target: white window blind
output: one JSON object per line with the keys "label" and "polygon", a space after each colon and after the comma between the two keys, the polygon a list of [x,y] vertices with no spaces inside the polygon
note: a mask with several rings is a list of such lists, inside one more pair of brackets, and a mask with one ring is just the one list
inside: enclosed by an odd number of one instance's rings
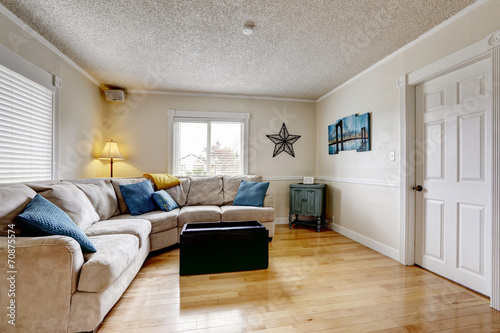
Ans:
{"label": "white window blind", "polygon": [[[227,118],[222,118],[220,113],[214,113],[192,112],[184,111],[181,116],[172,117],[172,164],[172,173],[181,176],[203,176],[219,174],[236,175],[246,173],[246,136],[247,120],[238,113],[231,119],[231,114],[223,113]],[[185,115],[196,115],[190,118]],[[216,117],[210,117],[211,113]]]}
{"label": "white window blind", "polygon": [[0,183],[5,183],[53,179],[53,91],[20,75],[5,67],[0,65]]}

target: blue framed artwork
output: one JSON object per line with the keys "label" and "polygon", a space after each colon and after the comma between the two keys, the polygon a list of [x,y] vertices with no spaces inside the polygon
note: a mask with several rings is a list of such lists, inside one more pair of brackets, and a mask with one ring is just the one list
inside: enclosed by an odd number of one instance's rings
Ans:
{"label": "blue framed artwork", "polygon": [[370,151],[370,117],[368,112],[359,116],[355,114],[338,120],[333,124],[328,126],[328,135],[329,155],[336,154],[340,151],[347,150],[356,150],[357,152]]}

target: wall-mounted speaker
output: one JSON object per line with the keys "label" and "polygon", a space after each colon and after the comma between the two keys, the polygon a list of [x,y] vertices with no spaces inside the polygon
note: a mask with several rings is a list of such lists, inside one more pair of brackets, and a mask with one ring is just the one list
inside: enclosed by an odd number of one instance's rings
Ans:
{"label": "wall-mounted speaker", "polygon": [[105,90],[105,97],[107,101],[116,101],[123,102],[125,99],[125,93],[123,90],[115,89],[108,89],[110,90]]}

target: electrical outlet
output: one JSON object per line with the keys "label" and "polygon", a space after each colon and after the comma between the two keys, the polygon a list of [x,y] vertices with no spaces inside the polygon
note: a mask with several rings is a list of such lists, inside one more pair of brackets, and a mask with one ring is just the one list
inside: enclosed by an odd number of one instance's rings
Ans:
{"label": "electrical outlet", "polygon": [[391,152],[390,153],[390,159],[391,161],[395,161],[395,152],[393,151]]}

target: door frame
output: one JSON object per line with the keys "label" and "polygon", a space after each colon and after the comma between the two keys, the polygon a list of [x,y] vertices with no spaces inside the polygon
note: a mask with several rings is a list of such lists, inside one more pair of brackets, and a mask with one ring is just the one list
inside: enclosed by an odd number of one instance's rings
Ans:
{"label": "door frame", "polygon": [[415,89],[417,85],[484,59],[490,59],[492,63],[492,124],[493,136],[492,149],[493,153],[492,160],[492,234],[492,284],[490,302],[491,307],[500,311],[500,30],[482,40],[422,68],[397,78],[397,85],[400,95],[400,233],[399,262],[406,265],[413,265],[415,261],[415,194],[412,189],[415,184],[415,171],[417,162],[415,152],[416,142],[415,137],[416,133],[415,128],[416,121],[415,116]]}

